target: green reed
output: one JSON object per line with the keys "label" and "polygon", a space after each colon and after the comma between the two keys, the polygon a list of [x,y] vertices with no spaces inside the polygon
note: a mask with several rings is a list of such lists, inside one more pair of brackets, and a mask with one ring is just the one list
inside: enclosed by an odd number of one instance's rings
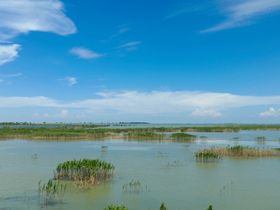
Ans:
{"label": "green reed", "polygon": [[85,185],[85,186],[90,185],[95,185],[106,181],[111,179],[113,175],[114,169],[115,167],[110,163],[103,161],[99,160],[81,159],[82,160],[77,160],[67,161],[59,164],[56,169],[54,177],[56,180],[60,180],[73,181],[82,186]]}

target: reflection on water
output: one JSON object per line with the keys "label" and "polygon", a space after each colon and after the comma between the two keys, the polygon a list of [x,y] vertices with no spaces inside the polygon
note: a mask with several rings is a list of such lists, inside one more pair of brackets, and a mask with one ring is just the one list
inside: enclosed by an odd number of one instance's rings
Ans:
{"label": "reflection on water", "polygon": [[215,145],[224,146],[238,144],[261,146],[255,141],[255,136],[268,136],[264,147],[280,147],[279,142],[274,141],[280,134],[279,132],[269,132],[260,133],[249,132],[233,133],[204,133],[199,135],[208,136],[195,143],[142,142],[110,141],[91,142],[89,141],[69,142],[4,141],[0,141],[0,209],[16,209],[37,210],[41,208],[38,199],[37,187],[40,180],[46,181],[53,176],[53,171],[58,163],[69,159],[90,158],[99,158],[113,163],[116,167],[115,176],[112,182],[84,190],[71,188],[65,195],[64,203],[47,207],[47,209],[92,210],[101,210],[110,203],[126,204],[131,210],[158,209],[161,202],[165,202],[170,209],[203,210],[211,203],[216,210],[274,210],[279,209],[280,182],[278,180],[280,168],[279,158],[247,160],[224,159],[217,162],[201,163],[196,162],[192,154],[199,149]]}

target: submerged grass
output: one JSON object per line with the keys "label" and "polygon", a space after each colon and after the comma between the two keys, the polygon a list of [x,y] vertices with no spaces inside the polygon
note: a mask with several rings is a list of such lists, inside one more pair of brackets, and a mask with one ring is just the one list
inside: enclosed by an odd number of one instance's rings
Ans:
{"label": "submerged grass", "polygon": [[83,160],[76,160],[68,161],[61,163],[57,166],[54,178],[56,180],[74,181],[77,184],[81,186],[86,186],[99,184],[99,183],[108,181],[112,178],[114,170],[114,166],[110,163],[103,161],[96,159],[98,160],[81,159]]}
{"label": "submerged grass", "polygon": [[217,159],[223,157],[228,157],[245,158],[249,158],[268,157],[280,157],[280,151],[279,151],[275,149],[264,149],[248,147],[238,145],[238,146],[229,147],[223,148],[215,148],[205,149],[197,152],[195,155],[198,158],[202,158],[208,159],[206,158],[212,159],[210,158]]}

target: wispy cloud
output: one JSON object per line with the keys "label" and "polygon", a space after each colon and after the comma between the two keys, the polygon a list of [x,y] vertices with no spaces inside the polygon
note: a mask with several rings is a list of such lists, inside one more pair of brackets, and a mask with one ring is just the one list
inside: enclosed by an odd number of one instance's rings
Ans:
{"label": "wispy cloud", "polygon": [[112,39],[128,32],[129,30],[130,32],[130,29],[128,25],[127,24],[123,24],[116,27],[117,28],[117,32],[116,32],[112,35],[110,39]]}
{"label": "wispy cloud", "polygon": [[27,33],[31,31],[53,32],[62,35],[66,35],[71,34],[76,32],[76,28],[74,23],[64,14],[64,7],[63,3],[59,0],[42,0],[38,1],[32,0],[0,0],[0,39],[6,40],[16,36],[21,33]]}
{"label": "wispy cloud", "polygon": [[21,73],[13,73],[11,74],[0,74],[0,83],[3,84],[10,84],[13,82],[11,82],[12,80],[23,76],[23,74]]}
{"label": "wispy cloud", "polygon": [[67,82],[68,86],[70,86],[70,87],[75,85],[78,84],[78,81],[76,77],[72,77],[68,76],[63,79],[63,80]]}
{"label": "wispy cloud", "polygon": [[280,109],[275,109],[277,108],[270,107],[268,110],[261,113],[260,114],[261,117],[280,117]]}
{"label": "wispy cloud", "polygon": [[[66,35],[71,34],[76,32],[76,28],[74,23],[65,15],[64,7],[63,3],[59,0],[0,0],[0,43],[10,42],[12,38],[13,38],[21,34],[26,34],[33,31],[48,32],[55,33],[61,35]],[[0,65],[13,61],[17,58],[20,47],[20,45],[16,44],[10,44],[6,45],[0,45]]]}
{"label": "wispy cloud", "polygon": [[242,26],[249,25],[255,22],[256,19],[261,16],[280,10],[280,1],[278,0],[245,0],[241,1],[224,1],[224,3],[222,3],[222,8],[225,14],[226,18],[226,20],[221,23],[202,31],[203,32],[214,32],[232,28],[240,27]]}
{"label": "wispy cloud", "polygon": [[137,50],[139,46],[142,42],[140,41],[130,41],[132,42],[128,42],[119,46],[119,47],[116,48],[121,49],[125,49],[126,51],[130,51]]}
{"label": "wispy cloud", "polygon": [[179,7],[173,11],[164,18],[166,20],[176,18],[180,16],[181,16],[193,13],[201,13],[202,11],[209,10],[210,6],[209,1],[208,2],[202,1],[198,1],[200,2],[193,2],[179,5]]}
{"label": "wispy cloud", "polygon": [[71,54],[76,56],[82,59],[97,59],[103,57],[104,55],[93,51],[89,49],[81,47],[75,47],[70,50],[70,52]]}
{"label": "wispy cloud", "polygon": [[9,44],[1,45],[0,43],[0,65],[7,64],[5,63],[11,62],[17,58],[18,56],[19,51],[21,47],[20,45],[16,44]]}

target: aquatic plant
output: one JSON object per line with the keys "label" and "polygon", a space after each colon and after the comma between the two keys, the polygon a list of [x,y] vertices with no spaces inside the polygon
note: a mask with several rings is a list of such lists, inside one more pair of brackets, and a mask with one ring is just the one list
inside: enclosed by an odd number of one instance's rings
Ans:
{"label": "aquatic plant", "polygon": [[211,158],[212,157],[230,157],[245,158],[268,157],[280,157],[280,151],[278,151],[274,149],[266,149],[254,148],[237,145],[237,146],[222,148],[215,148],[205,149],[196,153],[196,157],[206,156]]}
{"label": "aquatic plant", "polygon": [[149,191],[148,186],[143,187],[140,181],[138,180],[133,180],[128,183],[123,185],[122,188],[123,192],[128,193],[134,193],[139,194],[140,192],[147,191],[145,192]]}
{"label": "aquatic plant", "polygon": [[222,158],[221,157],[219,154],[215,153],[210,150],[205,149],[200,151],[199,151],[195,153],[195,157],[197,161],[202,162],[209,162],[216,161]]}
{"label": "aquatic plant", "polygon": [[164,203],[162,203],[159,209],[160,210],[167,210],[167,209]]}
{"label": "aquatic plant", "polygon": [[205,210],[213,210],[213,209],[212,205],[208,205],[210,206]]}
{"label": "aquatic plant", "polygon": [[63,197],[66,189],[66,185],[54,180],[49,180],[47,183],[43,184],[42,184],[40,180],[38,188],[39,193],[40,201],[43,206],[47,206],[51,204],[56,204],[54,203],[62,202]]}
{"label": "aquatic plant", "polygon": [[162,140],[164,138],[164,134],[153,132],[146,131],[144,132],[131,132],[125,133],[124,137],[125,136],[128,139],[134,139],[138,140],[136,139],[147,140]]}
{"label": "aquatic plant", "polygon": [[181,132],[179,133],[175,133],[171,134],[171,138],[172,140],[181,141],[192,141],[196,139],[196,136],[186,133]]}
{"label": "aquatic plant", "polygon": [[110,205],[107,207],[103,209],[106,210],[128,210],[128,208],[122,205],[116,206],[118,205]]}
{"label": "aquatic plant", "polygon": [[110,163],[104,162],[106,161],[96,160],[83,159],[81,160],[76,160],[68,161],[61,163],[57,166],[56,171],[53,179],[60,180],[73,181],[82,186],[99,184],[100,182],[104,182],[111,179],[113,175],[114,170],[114,166]]}

